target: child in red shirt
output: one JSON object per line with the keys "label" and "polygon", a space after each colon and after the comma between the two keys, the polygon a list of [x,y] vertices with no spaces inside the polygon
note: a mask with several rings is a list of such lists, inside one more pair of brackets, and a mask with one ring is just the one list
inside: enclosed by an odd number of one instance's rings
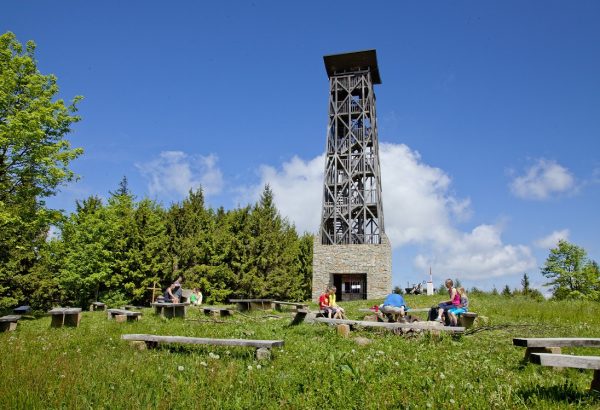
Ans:
{"label": "child in red shirt", "polygon": [[333,309],[330,307],[329,302],[329,293],[327,289],[326,291],[321,294],[319,298],[319,308],[326,314],[327,314],[328,319],[332,317]]}

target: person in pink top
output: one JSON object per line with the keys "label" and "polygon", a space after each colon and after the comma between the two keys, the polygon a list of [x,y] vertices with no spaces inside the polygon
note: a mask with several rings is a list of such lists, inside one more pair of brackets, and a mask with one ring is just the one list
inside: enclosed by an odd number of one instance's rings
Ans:
{"label": "person in pink top", "polygon": [[460,304],[460,295],[457,291],[453,286],[453,282],[452,279],[446,279],[445,285],[448,290],[450,296],[450,300],[442,302],[438,305],[438,316],[437,321],[444,322],[443,318],[445,311],[449,310],[449,309],[458,307]]}

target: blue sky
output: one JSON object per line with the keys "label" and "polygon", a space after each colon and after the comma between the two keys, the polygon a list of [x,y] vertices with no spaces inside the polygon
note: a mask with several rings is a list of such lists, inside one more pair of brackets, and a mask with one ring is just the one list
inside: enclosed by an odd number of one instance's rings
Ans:
{"label": "blue sky", "polygon": [[448,276],[460,278],[468,287],[518,286],[525,271],[537,286],[545,281],[538,269],[559,237],[584,247],[593,259],[600,260],[598,204],[600,199],[600,3],[593,1],[416,2],[280,1],[190,2],[115,1],[93,2],[38,2],[6,1],[0,16],[1,31],[13,31],[21,42],[34,39],[41,72],[57,74],[62,98],[84,95],[79,111],[83,119],[69,138],[75,146],[84,147],[85,154],[71,165],[81,178],[48,201],[50,205],[71,211],[75,200],[94,194],[106,197],[125,174],[135,195],[159,200],[166,205],[182,199],[190,187],[203,185],[209,205],[230,208],[255,200],[266,182],[272,184],[280,210],[302,231],[318,230],[327,117],[328,85],[322,55],[376,48],[383,84],[376,86],[386,231],[393,245],[393,283],[401,286],[426,279],[431,264],[436,284]]}

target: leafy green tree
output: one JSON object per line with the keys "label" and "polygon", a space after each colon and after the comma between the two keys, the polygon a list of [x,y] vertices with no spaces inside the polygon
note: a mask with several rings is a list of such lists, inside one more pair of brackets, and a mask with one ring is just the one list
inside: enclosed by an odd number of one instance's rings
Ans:
{"label": "leafy green tree", "polygon": [[47,209],[44,199],[56,193],[59,186],[74,179],[75,175],[69,168],[69,163],[81,154],[82,150],[78,148],[73,149],[65,137],[71,130],[71,126],[80,119],[76,114],[77,96],[69,106],[55,96],[59,93],[56,78],[52,75],[44,75],[39,72],[35,58],[35,44],[29,40],[24,48],[11,32],[0,35],[0,308],[26,301],[24,289],[34,277],[26,278],[39,260],[49,227],[61,220],[61,213]]}
{"label": "leafy green tree", "polygon": [[552,286],[553,297],[557,299],[579,299],[600,300],[600,271],[596,262],[588,259],[586,251],[580,247],[564,240],[560,240],[556,248],[551,249],[548,257],[541,271],[544,276],[550,280],[546,285]]}

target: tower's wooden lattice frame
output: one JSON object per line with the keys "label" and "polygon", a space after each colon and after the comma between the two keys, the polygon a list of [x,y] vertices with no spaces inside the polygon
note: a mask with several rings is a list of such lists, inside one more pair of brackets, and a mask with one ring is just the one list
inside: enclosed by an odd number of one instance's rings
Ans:
{"label": "tower's wooden lattice frame", "polygon": [[374,50],[326,57],[325,62],[329,77],[330,90],[329,101],[329,119],[327,135],[323,204],[321,222],[321,244],[379,244],[384,230],[384,221],[382,203],[376,110],[373,84],[379,84],[380,80]]}

